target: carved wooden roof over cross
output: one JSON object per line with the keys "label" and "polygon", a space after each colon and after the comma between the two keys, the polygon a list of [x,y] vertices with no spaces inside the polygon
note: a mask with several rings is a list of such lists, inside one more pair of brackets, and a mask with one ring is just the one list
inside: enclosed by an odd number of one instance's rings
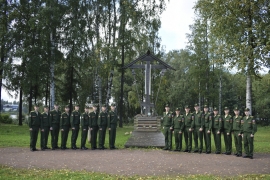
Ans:
{"label": "carved wooden roof over cross", "polygon": [[151,54],[149,50],[148,49],[147,53],[141,56],[128,64],[123,67],[124,69],[129,68],[133,69],[138,68],[140,68],[141,70],[142,66],[140,65],[136,65],[137,62],[141,61],[141,62],[145,61],[145,62],[149,61],[151,62],[156,61],[160,64],[154,65],[153,64],[151,68],[156,69],[170,69],[175,70],[175,69],[163,61],[161,60],[157,57]]}

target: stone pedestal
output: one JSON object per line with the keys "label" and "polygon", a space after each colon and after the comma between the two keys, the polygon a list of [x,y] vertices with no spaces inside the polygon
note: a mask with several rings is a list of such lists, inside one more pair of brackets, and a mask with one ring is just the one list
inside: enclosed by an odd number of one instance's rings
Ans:
{"label": "stone pedestal", "polygon": [[125,147],[143,147],[145,148],[150,147],[154,147],[163,148],[165,145],[165,139],[163,134],[160,129],[161,129],[161,122],[160,117],[150,117],[141,115],[137,115],[134,120],[134,130],[131,136],[128,140],[125,145]]}

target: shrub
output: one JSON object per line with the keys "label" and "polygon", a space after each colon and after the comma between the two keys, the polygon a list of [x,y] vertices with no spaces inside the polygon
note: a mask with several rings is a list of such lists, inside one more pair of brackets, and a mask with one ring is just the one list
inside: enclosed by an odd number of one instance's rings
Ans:
{"label": "shrub", "polygon": [[12,122],[12,117],[11,119],[9,114],[0,114],[0,122],[6,124],[12,124],[13,120]]}

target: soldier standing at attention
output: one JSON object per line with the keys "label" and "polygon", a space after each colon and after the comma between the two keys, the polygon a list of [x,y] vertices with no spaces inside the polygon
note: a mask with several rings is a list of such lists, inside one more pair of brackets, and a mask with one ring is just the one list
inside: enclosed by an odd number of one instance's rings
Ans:
{"label": "soldier standing at attention", "polygon": [[184,119],[184,136],[185,140],[186,148],[184,152],[188,152],[190,153],[192,149],[192,133],[194,126],[194,117],[192,113],[190,113],[190,107],[191,106],[187,105],[185,107],[185,114],[183,115]]}
{"label": "soldier standing at attention", "polygon": [[214,139],[216,150],[215,154],[220,154],[221,152],[221,137],[222,121],[222,117],[218,114],[219,112],[217,108],[215,106],[213,112],[214,112],[213,121],[213,128],[212,126]]}
{"label": "soldier standing at attention", "polygon": [[38,112],[39,108],[39,107],[36,103],[34,106],[34,111],[31,111],[29,115],[29,123],[30,139],[30,150],[33,151],[37,151],[36,147],[37,137],[38,139],[38,134],[41,124],[41,114]]}
{"label": "soldier standing at attention", "polygon": [[117,115],[115,111],[115,103],[112,103],[111,106],[111,110],[108,114],[108,122],[109,138],[109,145],[111,150],[114,149],[116,149],[115,145],[116,133],[117,124],[118,120]]}
{"label": "soldier standing at attention", "polygon": [[85,111],[82,115],[81,124],[81,148],[82,150],[86,150],[89,149],[85,147],[85,145],[87,137],[89,126],[89,107],[87,106],[85,106]]}
{"label": "soldier standing at attention", "polygon": [[98,119],[99,135],[99,149],[102,150],[107,149],[104,146],[105,142],[106,130],[108,121],[107,116],[106,110],[106,106],[104,103],[102,106],[102,110],[99,115]]}
{"label": "soldier standing at attention", "polygon": [[206,154],[210,154],[211,152],[211,138],[212,122],[212,116],[210,112],[208,112],[208,105],[204,105],[204,112],[203,116],[204,122],[204,137],[206,152]]}
{"label": "soldier standing at attention", "polygon": [[58,139],[60,127],[61,112],[59,111],[59,107],[58,103],[55,102],[54,105],[54,110],[51,111],[49,116],[51,124],[51,142],[52,150],[58,149],[59,148],[58,143]]}
{"label": "soldier standing at attention", "polygon": [[166,104],[165,107],[165,112],[163,114],[163,125],[165,140],[165,148],[164,146],[163,150],[171,150],[172,148],[172,134],[173,116],[172,112],[170,112],[170,109],[169,104]]}
{"label": "soldier standing at attention", "polygon": [[[194,136],[194,140],[195,146],[194,153],[198,152],[201,153],[203,148],[203,134],[204,124],[202,116],[203,113],[201,112],[198,104],[195,104],[194,106],[195,112],[193,113],[194,117],[194,127],[195,127],[193,132]],[[198,137],[199,139],[199,143],[200,143],[198,148]]]}
{"label": "soldier standing at attention", "polygon": [[173,151],[181,151],[182,147],[182,137],[184,125],[184,120],[183,115],[180,115],[180,108],[176,108],[175,112],[176,114],[173,120],[172,128],[174,129],[175,145],[175,150]]}
{"label": "soldier standing at attention", "polygon": [[232,117],[233,116],[229,115],[229,108],[227,107],[225,107],[224,110],[225,115],[223,116],[224,126],[223,124],[224,128],[224,133],[223,131],[225,146],[226,152],[225,152],[222,154],[231,155],[232,147],[232,133],[231,135],[232,127]]}
{"label": "soldier standing at attention", "polygon": [[89,123],[90,128],[91,132],[91,141],[90,139],[91,145],[91,149],[93,150],[97,149],[97,141],[98,125],[98,120],[97,105],[93,104],[93,112],[91,112],[89,116],[90,116]]}
{"label": "soldier standing at attention", "polygon": [[66,144],[69,132],[70,126],[70,122],[69,105],[66,105],[65,107],[65,111],[66,112],[62,113],[60,122],[61,134],[61,148],[62,150],[69,149],[66,146]]}
{"label": "soldier standing at attention", "polygon": [[238,157],[241,157],[242,155],[242,141],[241,128],[242,128],[241,126],[242,116],[239,116],[239,112],[240,114],[238,107],[235,107],[234,110],[235,117],[234,115],[233,120],[233,125],[232,129],[234,136],[235,145],[236,151],[235,155]]}
{"label": "soldier standing at attention", "polygon": [[72,149],[74,150],[78,149],[76,145],[76,143],[80,126],[80,118],[79,105],[77,104],[75,105],[75,109],[71,114],[70,120],[72,131],[72,136],[71,141]]}
{"label": "soldier standing at attention", "polygon": [[253,154],[254,146],[253,142],[254,140],[254,136],[257,131],[257,127],[256,122],[253,116],[250,116],[250,110],[249,108],[245,108],[245,117],[243,118],[242,125],[242,130],[244,141],[244,147],[246,155],[242,157],[244,158],[248,158],[253,159]]}
{"label": "soldier standing at attention", "polygon": [[48,107],[46,104],[44,107],[44,111],[41,116],[41,150],[49,149],[51,149],[47,147],[48,138],[51,125],[51,124],[48,112]]}

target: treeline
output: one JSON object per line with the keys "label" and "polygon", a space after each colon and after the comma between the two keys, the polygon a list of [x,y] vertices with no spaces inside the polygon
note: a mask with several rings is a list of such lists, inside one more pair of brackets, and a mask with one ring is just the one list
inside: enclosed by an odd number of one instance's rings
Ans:
{"label": "treeline", "polygon": [[[112,79],[120,80],[121,73],[123,65],[149,50],[160,56],[163,52],[160,45],[160,39],[158,36],[158,30],[161,24],[159,16],[165,8],[165,0],[156,1],[150,0],[138,0],[134,1],[128,0],[35,0],[31,1],[23,0],[18,1],[8,0],[1,0],[0,5],[1,66],[0,71],[1,78],[6,80],[6,84],[0,84],[1,88],[5,88],[9,91],[15,91],[20,100],[20,110],[22,107],[22,102],[27,102],[30,112],[33,103],[40,103],[52,106],[56,100],[61,106],[69,103],[72,108],[73,103],[78,103],[83,107],[86,101],[92,101],[99,104],[108,102],[112,95],[120,106],[123,113],[126,109],[127,105],[127,95],[130,87],[123,86],[124,90],[124,97],[120,98],[120,87],[119,83],[110,83]],[[125,79],[126,85],[129,85],[129,80]],[[121,103],[119,99],[123,99]]]}

